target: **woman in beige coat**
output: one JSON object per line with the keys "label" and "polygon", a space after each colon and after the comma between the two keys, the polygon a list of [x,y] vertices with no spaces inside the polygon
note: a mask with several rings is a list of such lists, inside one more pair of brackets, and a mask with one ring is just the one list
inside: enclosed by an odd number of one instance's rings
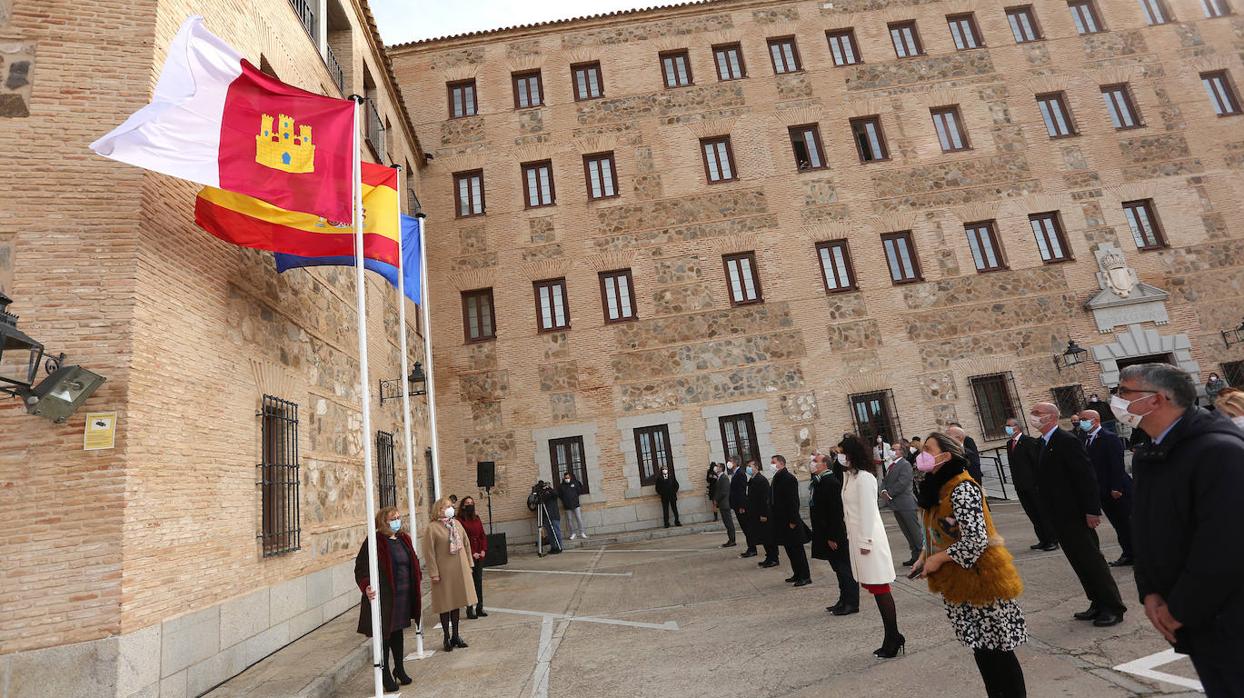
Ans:
{"label": "woman in beige coat", "polygon": [[423,534],[422,547],[428,575],[431,580],[431,596],[430,611],[439,615],[444,637],[444,649],[447,653],[455,648],[468,648],[458,633],[460,609],[465,606],[474,606],[477,602],[470,569],[475,564],[472,558],[470,542],[467,533],[455,518],[454,508],[448,498],[440,498],[431,508],[431,519]]}

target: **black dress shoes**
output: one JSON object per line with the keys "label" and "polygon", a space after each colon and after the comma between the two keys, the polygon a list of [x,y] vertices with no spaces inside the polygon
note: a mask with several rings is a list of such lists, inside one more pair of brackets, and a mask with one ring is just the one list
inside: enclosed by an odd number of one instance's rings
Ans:
{"label": "black dress shoes", "polygon": [[776,561],[770,560],[772,561],[766,561],[759,563],[759,566],[763,568],[768,568],[775,567],[780,564]]}
{"label": "black dress shoes", "polygon": [[735,547],[737,544],[733,541],[728,541],[728,542],[721,545],[720,547],[724,548]]}
{"label": "black dress shoes", "polygon": [[1129,566],[1133,565],[1133,558],[1129,556],[1124,555],[1118,559],[1107,564],[1111,567],[1118,567]]}
{"label": "black dress shoes", "polygon": [[1101,611],[1095,606],[1090,606],[1090,608],[1082,612],[1076,613],[1073,616],[1075,620],[1084,621],[1093,621],[1101,615]]}
{"label": "black dress shoes", "polygon": [[832,614],[836,616],[842,616],[854,614],[859,612],[858,606],[849,606],[844,604],[839,606],[836,610],[832,611]]}
{"label": "black dress shoes", "polygon": [[812,579],[807,578],[797,580],[793,583],[793,587],[800,587],[809,585],[812,583]]}
{"label": "black dress shoes", "polygon": [[919,557],[917,554],[908,560],[903,563],[903,566],[907,567],[911,567],[913,565],[918,561]]}
{"label": "black dress shoes", "polygon": [[749,549],[743,553],[739,554],[739,558],[748,558],[757,556],[758,553],[754,550]]}
{"label": "black dress shoes", "polygon": [[799,581],[799,577],[797,576],[793,576],[786,578],[784,581],[787,583],[791,583]]}
{"label": "black dress shoes", "polygon": [[1039,541],[1038,543],[1031,545],[1030,548],[1032,550],[1043,550],[1046,544]]}
{"label": "black dress shoes", "polygon": [[842,607],[842,602],[840,601],[835,604],[831,606],[826,606],[826,611],[832,613],[836,613],[836,611]]}
{"label": "black dress shoes", "polygon": [[1042,545],[1039,549],[1046,552],[1058,550],[1060,545],[1057,543],[1049,543]]}
{"label": "black dress shoes", "polygon": [[1094,627],[1108,627],[1116,625],[1122,622],[1123,618],[1123,614],[1109,611],[1102,611],[1093,621]]}

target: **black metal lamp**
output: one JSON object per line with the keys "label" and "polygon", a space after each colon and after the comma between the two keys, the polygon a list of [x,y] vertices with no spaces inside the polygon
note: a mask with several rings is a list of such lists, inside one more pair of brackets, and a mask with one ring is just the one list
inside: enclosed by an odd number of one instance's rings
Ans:
{"label": "black metal lamp", "polygon": [[[415,362],[414,366],[409,375],[406,379],[410,385],[410,396],[426,395],[426,376],[420,362]],[[402,398],[401,379],[380,380],[380,401],[381,405],[390,400]]]}
{"label": "black metal lamp", "polygon": [[16,328],[18,317],[6,310],[13,300],[0,290],[0,392],[15,396],[27,393],[35,381],[44,351],[43,345]]}
{"label": "black metal lamp", "polygon": [[1061,355],[1056,355],[1053,357],[1056,368],[1060,371],[1064,368],[1069,368],[1083,362],[1087,357],[1088,351],[1077,344],[1075,340],[1069,340],[1067,348]]}
{"label": "black metal lamp", "polygon": [[1221,332],[1225,344],[1228,348],[1234,344],[1244,343],[1244,320],[1240,325],[1234,329],[1224,330]]}
{"label": "black metal lamp", "polygon": [[76,365],[66,366],[60,365],[63,355],[59,358],[49,360],[50,375],[31,391],[25,398],[28,412],[51,420],[57,423],[63,423],[107,380],[100,375]]}

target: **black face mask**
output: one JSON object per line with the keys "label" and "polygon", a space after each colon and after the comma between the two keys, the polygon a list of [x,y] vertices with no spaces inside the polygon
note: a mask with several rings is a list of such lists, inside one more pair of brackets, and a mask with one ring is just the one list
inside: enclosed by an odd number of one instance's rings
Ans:
{"label": "black face mask", "polygon": [[463,507],[463,515],[470,517],[474,516],[475,512],[475,505],[467,505]]}

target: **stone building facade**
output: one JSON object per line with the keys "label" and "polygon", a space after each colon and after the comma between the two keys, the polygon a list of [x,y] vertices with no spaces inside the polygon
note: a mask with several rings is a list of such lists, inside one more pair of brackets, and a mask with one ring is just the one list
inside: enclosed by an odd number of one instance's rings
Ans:
{"label": "stone building facade", "polygon": [[[1244,305],[1244,124],[1236,82],[1244,78],[1244,21],[1221,0],[1032,0],[1031,5],[953,0],[836,0],[832,3],[721,0],[456,36],[389,47],[398,79],[406,92],[423,94],[410,115],[432,161],[424,174],[424,205],[431,213],[432,304],[442,456],[447,490],[473,491],[476,461],[497,462],[496,517],[513,538],[530,540],[533,524],[523,504],[530,485],[567,461],[586,474],[588,526],[602,533],[659,525],[659,505],[643,467],[671,461],[681,484],[684,521],[709,517],[702,474],[732,448],[802,457],[852,431],[911,436],[960,420],[984,447],[1001,446],[999,420],[1057,394],[1065,405],[1115,382],[1119,367],[1146,357],[1178,363],[1202,379],[1211,369],[1239,379],[1244,346],[1227,346],[1219,330],[1239,325]],[[1089,352],[1087,361],[1065,369],[1054,365],[1072,339]],[[633,318],[618,304],[620,272],[633,290]],[[849,252],[850,267],[838,266],[836,251]]]}
{"label": "stone building facade", "polygon": [[[362,435],[353,269],[330,268],[276,274],[269,254],[227,245],[194,226],[195,185],[107,160],[90,152],[87,146],[149,100],[173,34],[190,14],[204,14],[207,27],[254,63],[291,84],[332,96],[368,94],[377,114],[361,153],[365,160],[406,165],[402,198],[409,211],[423,156],[365,0],[223,3],[204,0],[132,0],[91,4],[61,0],[0,0],[0,288],[13,298],[20,329],[108,380],[65,425],[28,415],[16,399],[0,403],[0,696],[196,696],[359,603],[352,562],[365,533],[361,455]],[[261,411],[265,394],[295,403],[300,538],[288,553],[264,556],[262,544]],[[399,378],[397,294],[390,285],[368,274],[372,429],[395,434],[396,503],[407,506],[400,400],[377,403],[375,380]],[[119,427],[114,449],[83,451],[84,416],[115,410]],[[427,431],[423,398],[413,398],[418,504],[425,505]],[[423,358],[415,305],[407,313],[412,362]]]}

